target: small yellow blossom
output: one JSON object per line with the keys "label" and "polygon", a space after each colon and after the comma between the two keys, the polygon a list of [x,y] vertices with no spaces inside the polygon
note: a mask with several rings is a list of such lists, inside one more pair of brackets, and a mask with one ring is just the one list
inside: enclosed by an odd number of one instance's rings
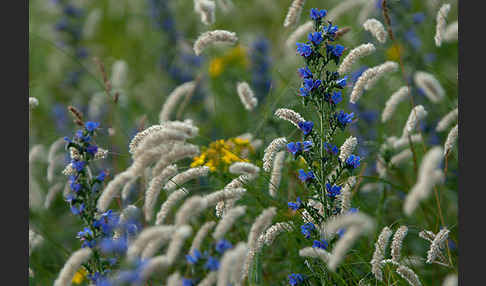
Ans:
{"label": "small yellow blossom", "polygon": [[84,280],[88,273],[87,272],[85,269],[86,268],[81,267],[75,274],[72,280],[72,283],[77,284],[81,284]]}
{"label": "small yellow blossom", "polygon": [[220,57],[213,59],[210,61],[209,68],[209,73],[211,77],[215,77],[219,76],[222,72],[224,68],[224,59]]}
{"label": "small yellow blossom", "polygon": [[239,45],[229,50],[224,56],[215,58],[210,61],[208,71],[211,77],[217,77],[221,75],[224,71],[227,66],[240,66],[246,68],[249,64],[246,49]]}
{"label": "small yellow blossom", "polygon": [[193,161],[190,167],[205,166],[209,167],[211,172],[218,170],[222,170],[224,171],[232,164],[236,162],[248,162],[247,156],[249,153],[254,151],[248,139],[235,138],[231,138],[226,140],[221,139],[210,143],[208,147],[203,147],[200,155],[193,158]]}
{"label": "small yellow blossom", "polygon": [[387,59],[393,61],[399,61],[401,55],[403,51],[403,47],[402,46],[398,44],[395,44],[391,46],[386,52]]}

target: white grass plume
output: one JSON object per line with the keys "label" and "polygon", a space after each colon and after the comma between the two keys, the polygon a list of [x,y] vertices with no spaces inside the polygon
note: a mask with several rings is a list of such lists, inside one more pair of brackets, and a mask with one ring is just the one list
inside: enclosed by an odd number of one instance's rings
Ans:
{"label": "white grass plume", "polygon": [[207,176],[209,173],[210,168],[206,166],[203,166],[199,167],[191,168],[183,172],[178,174],[171,179],[165,184],[164,189],[168,191],[171,191],[191,180]]}
{"label": "white grass plume", "polygon": [[299,20],[303,7],[305,3],[305,0],[293,0],[292,4],[290,6],[283,25],[284,27],[288,27],[293,25],[297,23]]}
{"label": "white grass plume", "polygon": [[401,258],[401,252],[403,241],[408,232],[408,227],[406,226],[400,226],[396,231],[393,237],[392,243],[391,246],[391,252],[392,260],[399,262]]}
{"label": "white grass plume", "polygon": [[402,134],[402,138],[407,138],[415,129],[421,120],[424,120],[428,113],[422,105],[416,105],[411,111],[408,118],[403,130]]}
{"label": "white grass plume", "polygon": [[90,258],[92,254],[92,250],[89,248],[82,248],[73,253],[66,262],[59,274],[53,285],[56,286],[66,286],[71,285],[72,278],[73,278],[76,272],[81,266],[85,262]]}
{"label": "white grass plume", "polygon": [[246,212],[246,206],[237,206],[237,207],[230,209],[223,217],[219,222],[216,227],[212,235],[212,236],[215,240],[219,240],[223,238],[224,236],[234,224],[239,217],[243,216]]}
{"label": "white grass plume", "polygon": [[343,75],[350,72],[353,65],[355,63],[361,58],[371,54],[372,53],[376,51],[376,49],[374,45],[370,43],[366,43],[352,49],[346,56],[342,61],[342,62],[338,69],[338,74]]}
{"label": "white grass plume", "polygon": [[269,172],[273,164],[273,161],[277,153],[278,152],[282,149],[286,147],[287,143],[288,143],[285,137],[281,137],[273,140],[272,141],[267,147],[264,151],[263,162],[263,167],[264,171]]}
{"label": "white grass plume", "polygon": [[194,238],[190,248],[189,253],[193,253],[194,250],[200,250],[201,248],[202,243],[204,239],[207,235],[210,230],[216,225],[216,222],[212,221],[208,221],[210,222],[205,222],[200,228],[196,234]]}
{"label": "white grass plume", "polygon": [[175,110],[178,104],[182,98],[189,96],[195,91],[196,87],[196,81],[190,81],[180,85],[173,90],[166,99],[161,111],[159,117],[160,122],[168,121],[171,113]]}
{"label": "white grass plume", "polygon": [[385,104],[385,108],[383,109],[382,116],[382,121],[383,123],[388,121],[393,115],[394,114],[399,103],[403,102],[407,97],[409,93],[409,89],[407,86],[403,86],[394,93],[392,95],[387,101]]}
{"label": "white grass plume", "polygon": [[372,87],[376,81],[384,75],[397,70],[399,65],[396,62],[388,61],[382,64],[368,69],[364,71],[355,84],[351,93],[350,100],[351,103],[356,103],[362,95],[363,91],[368,89]]}
{"label": "white grass plume", "polygon": [[277,191],[280,185],[281,180],[282,176],[282,171],[284,164],[286,153],[285,151],[280,151],[278,152],[277,152],[274,158],[273,163],[269,185],[269,192],[270,196],[275,197],[277,196]]}
{"label": "white grass plume", "polygon": [[294,49],[298,40],[309,33],[313,31],[313,21],[308,21],[301,25],[296,28],[288,38],[285,43],[287,49]]}
{"label": "white grass plume", "polygon": [[341,162],[345,162],[347,158],[351,155],[357,145],[358,142],[356,137],[351,136],[349,137],[348,137],[342,145],[341,144],[339,158]]}
{"label": "white grass plume", "polygon": [[382,229],[382,230],[375,244],[375,250],[372,259],[370,263],[372,267],[372,272],[377,280],[383,281],[382,265],[381,262],[385,257],[386,249],[390,238],[392,234],[391,229],[387,226]]}
{"label": "white grass plume", "polygon": [[134,261],[141,253],[150,241],[162,237],[171,238],[176,227],[169,225],[164,225],[162,226],[158,226],[148,227],[143,230],[135,239],[129,246],[127,250],[126,255],[128,261]]}
{"label": "white grass plume", "polygon": [[448,134],[446,141],[444,145],[444,156],[448,154],[454,147],[458,138],[458,125],[456,124],[450,131]]}
{"label": "white grass plume", "polygon": [[167,217],[172,207],[178,202],[186,196],[188,195],[188,191],[186,189],[182,188],[173,192],[168,196],[166,200],[162,205],[159,211],[156,216],[156,220],[155,225],[162,225]]}
{"label": "white grass plume", "polygon": [[199,14],[201,18],[201,22],[206,25],[210,25],[214,23],[215,21],[215,12],[216,6],[214,1],[208,0],[194,0],[194,8],[195,12]]}
{"label": "white grass plume", "polygon": [[452,5],[448,4],[443,4],[437,13],[436,18],[436,32],[434,38],[435,43],[437,47],[441,46],[445,31],[446,27],[446,19]]}
{"label": "white grass plume", "polygon": [[439,102],[444,99],[445,95],[445,91],[440,83],[435,77],[435,76],[430,73],[423,71],[417,71],[414,75],[414,81],[417,86],[422,89],[426,96],[431,102],[435,103]]}
{"label": "white grass plume", "polygon": [[274,114],[277,118],[288,121],[298,128],[299,128],[299,122],[304,122],[305,120],[300,114],[291,109],[284,108],[280,108],[276,110]]}
{"label": "white grass plume", "polygon": [[145,192],[144,211],[146,221],[150,221],[153,215],[153,211],[159,195],[162,187],[169,179],[177,173],[177,165],[170,165],[161,172],[161,174],[153,178],[150,182],[147,191]]}
{"label": "white grass plume", "polygon": [[245,108],[245,109],[250,111],[254,109],[257,105],[258,104],[258,100],[255,96],[253,90],[252,90],[247,82],[239,82],[237,85],[237,92],[241,101]]}
{"label": "white grass plume", "polygon": [[387,38],[387,33],[382,23],[376,19],[372,18],[366,20],[363,24],[364,29],[368,31],[382,44],[386,42]]}
{"label": "white grass plume", "polygon": [[202,33],[195,42],[193,48],[196,55],[200,55],[205,48],[211,44],[218,43],[223,43],[234,44],[239,40],[234,32],[223,30],[213,30]]}
{"label": "white grass plume", "polygon": [[396,272],[412,286],[420,286],[422,285],[418,277],[413,270],[404,265],[400,265],[396,270]]}
{"label": "white grass plume", "polygon": [[458,116],[458,109],[457,107],[451,111],[442,118],[438,123],[436,127],[436,131],[439,132],[443,132],[455,122],[457,122]]}

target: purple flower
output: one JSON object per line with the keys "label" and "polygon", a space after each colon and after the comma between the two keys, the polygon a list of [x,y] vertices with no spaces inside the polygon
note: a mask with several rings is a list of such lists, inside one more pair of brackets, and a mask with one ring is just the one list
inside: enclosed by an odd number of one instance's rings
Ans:
{"label": "purple flower", "polygon": [[324,149],[330,154],[337,155],[339,151],[339,149],[334,145],[327,142],[324,142]]}
{"label": "purple flower", "polygon": [[345,113],[341,110],[340,112],[336,114],[337,119],[339,123],[342,127],[344,127],[348,124],[352,122],[354,115],[354,113],[347,114]]}
{"label": "purple flower", "polygon": [[323,29],[327,36],[328,35],[334,37],[338,29],[338,27],[339,26],[335,25],[334,26],[330,24],[329,26],[324,27],[324,29]]}
{"label": "purple flower", "polygon": [[306,90],[311,91],[314,89],[319,87],[321,83],[321,80],[312,81],[314,80],[311,78],[306,78],[308,79],[304,79],[304,86]]}
{"label": "purple flower", "polygon": [[99,122],[95,122],[89,121],[90,122],[86,122],[85,125],[86,130],[89,130],[87,131],[92,132],[100,126],[100,123]]}
{"label": "purple flower", "polygon": [[225,239],[220,239],[216,244],[215,248],[217,252],[222,254],[223,253],[227,250],[232,248],[233,246],[229,241]]}
{"label": "purple flower", "polygon": [[211,256],[209,256],[207,261],[204,266],[204,268],[208,269],[212,271],[214,271],[218,270],[219,266],[219,261]]}
{"label": "purple flower", "polygon": [[305,88],[303,87],[302,87],[299,89],[300,93],[299,95],[303,97],[306,97],[310,95],[309,91]]}
{"label": "purple flower", "polygon": [[303,281],[304,283],[304,278],[301,274],[297,274],[293,273],[289,275],[288,274],[289,284],[293,286],[301,284]]}
{"label": "purple flower", "polygon": [[78,215],[82,213],[83,212],[85,207],[83,202],[78,206],[80,207],[73,206],[75,205],[71,206],[71,211],[74,215]]}
{"label": "purple flower", "polygon": [[315,225],[314,224],[309,222],[310,223],[305,223],[305,224],[301,226],[301,231],[303,235],[304,233],[305,238],[310,238],[311,233],[316,229]]}
{"label": "purple flower", "polygon": [[202,258],[202,256],[200,252],[196,249],[195,248],[192,255],[188,254],[185,256],[187,261],[189,264],[193,264],[197,263],[200,258]]}
{"label": "purple flower", "polygon": [[334,104],[335,105],[339,104],[342,100],[342,95],[341,91],[334,91],[330,99],[330,103]]}
{"label": "purple flower", "polygon": [[336,84],[338,88],[344,88],[346,86],[347,76],[343,77],[343,78],[336,81]]}

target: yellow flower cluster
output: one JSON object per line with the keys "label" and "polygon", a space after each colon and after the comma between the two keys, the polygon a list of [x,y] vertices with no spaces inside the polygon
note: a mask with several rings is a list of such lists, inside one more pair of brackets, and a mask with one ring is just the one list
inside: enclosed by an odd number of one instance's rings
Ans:
{"label": "yellow flower cluster", "polygon": [[401,45],[397,44],[393,44],[386,52],[387,59],[393,61],[399,61],[400,57],[403,52],[403,48]]}
{"label": "yellow flower cluster", "polygon": [[77,284],[81,284],[84,280],[88,273],[87,272],[82,266],[75,274],[73,277],[72,282],[72,283]]}
{"label": "yellow flower cluster", "polygon": [[248,61],[245,49],[240,45],[238,45],[223,56],[212,59],[209,64],[209,73],[211,77],[217,77],[222,74],[226,66],[237,65],[241,66],[245,68],[248,66]]}
{"label": "yellow flower cluster", "polygon": [[193,161],[190,167],[205,166],[209,167],[211,172],[218,170],[222,170],[225,171],[233,162],[249,162],[247,157],[249,153],[254,151],[248,139],[232,138],[225,140],[221,139],[210,143],[209,147],[203,147],[200,156],[193,157]]}

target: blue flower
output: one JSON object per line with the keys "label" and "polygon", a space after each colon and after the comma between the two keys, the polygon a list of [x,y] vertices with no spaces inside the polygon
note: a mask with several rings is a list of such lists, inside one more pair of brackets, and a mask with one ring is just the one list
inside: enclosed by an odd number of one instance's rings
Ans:
{"label": "blue flower", "polygon": [[312,54],[312,50],[311,46],[306,44],[300,43],[296,43],[297,47],[297,51],[300,55],[304,57],[308,57]]}
{"label": "blue flower", "polygon": [[326,53],[328,54],[332,54],[333,56],[338,58],[341,57],[345,49],[345,47],[341,45],[337,44],[336,46],[328,45],[326,45]]}
{"label": "blue flower", "polygon": [[302,205],[302,201],[301,201],[300,197],[297,197],[295,204],[294,202],[288,202],[288,208],[289,208],[295,211],[296,210],[300,209]]}
{"label": "blue flower", "polygon": [[122,254],[126,252],[128,244],[126,235],[118,239],[116,239],[106,238],[101,241],[100,246],[101,251],[105,253],[115,253]]}
{"label": "blue flower", "polygon": [[83,131],[82,130],[78,130],[77,132],[76,130],[75,137],[76,137],[80,139],[81,141],[88,142],[91,140],[91,137],[88,135],[85,136]]}
{"label": "blue flower", "polygon": [[219,266],[219,261],[211,256],[209,256],[207,261],[204,266],[204,268],[208,269],[212,271],[214,271],[218,270]]}
{"label": "blue flower", "polygon": [[418,12],[412,15],[413,22],[416,24],[419,24],[423,22],[425,19],[425,14],[422,12]]}
{"label": "blue flower", "polygon": [[308,135],[312,130],[314,125],[312,121],[303,121],[298,123],[299,128],[303,131],[304,135]]}
{"label": "blue flower", "polygon": [[299,172],[299,179],[304,183],[309,181],[315,178],[315,177],[312,171],[310,171],[306,173],[303,169],[300,169]]}
{"label": "blue flower", "polygon": [[327,142],[324,142],[324,149],[330,154],[337,155],[339,151],[339,149],[334,145]]}
{"label": "blue flower", "polygon": [[346,159],[346,165],[349,167],[354,169],[360,166],[360,158],[359,156],[351,155]]}
{"label": "blue flower", "polygon": [[301,284],[304,280],[304,279],[303,275],[299,274],[291,273],[293,274],[288,275],[289,283],[292,286]]}
{"label": "blue flower", "polygon": [[82,161],[73,160],[71,161],[72,165],[77,172],[81,172],[86,164],[86,162]]}
{"label": "blue flower", "polygon": [[342,95],[341,91],[334,91],[331,97],[330,102],[335,105],[339,104],[342,100]]}
{"label": "blue flower", "polygon": [[85,123],[85,128],[90,132],[92,132],[97,129],[100,125],[100,123],[98,122],[94,122],[90,121]]}
{"label": "blue flower", "polygon": [[341,110],[337,115],[337,119],[340,125],[344,127],[348,124],[352,122],[354,115],[354,113],[347,114],[345,113]]}
{"label": "blue flower", "polygon": [[320,32],[316,32],[312,33],[309,33],[308,36],[308,40],[312,42],[315,46],[319,45],[323,40],[322,33]]}
{"label": "blue flower", "polygon": [[99,219],[94,221],[93,226],[97,228],[101,228],[101,229],[104,234],[108,234],[114,230],[118,225],[118,219],[119,219],[118,215],[114,214],[112,210],[111,209],[106,212],[101,214],[101,215]]}
{"label": "blue flower", "polygon": [[228,249],[231,249],[233,246],[229,241],[225,239],[220,239],[216,244],[215,248],[217,252],[222,254],[223,253]]}
{"label": "blue flower", "polygon": [[314,80],[311,78],[306,78],[308,79],[304,79],[304,86],[308,91],[312,91],[314,89],[319,87],[321,83],[321,80],[312,81]]}
{"label": "blue flower", "polygon": [[96,240],[84,240],[84,241],[81,246],[83,248],[87,248],[85,247],[92,248],[96,246]]}
{"label": "blue flower", "polygon": [[342,228],[340,229],[336,232],[339,237],[342,237],[344,234],[346,230],[345,228]]}
{"label": "blue flower", "polygon": [[75,192],[78,192],[81,188],[82,187],[81,184],[77,183],[74,181],[73,180],[70,184],[70,188]]}
{"label": "blue flower", "polygon": [[340,194],[341,192],[341,187],[336,185],[331,186],[329,183],[326,183],[326,185],[327,195],[332,198],[333,198]]}
{"label": "blue flower", "polygon": [[303,97],[306,97],[310,95],[309,91],[305,88],[303,87],[302,87],[299,89],[300,93],[299,95]]}
{"label": "blue flower", "polygon": [[291,142],[287,144],[287,150],[294,155],[298,152],[301,151],[301,147],[299,143],[301,142]]}
{"label": "blue flower", "polygon": [[65,141],[69,143],[73,142],[72,141],[69,137],[65,136],[64,138],[64,142]]}
{"label": "blue flower", "polygon": [[344,88],[346,86],[347,76],[343,77],[343,78],[336,81],[336,83],[337,87],[342,88]]}
{"label": "blue flower", "polygon": [[101,173],[95,178],[100,181],[104,181],[106,176],[106,173],[103,171],[99,172]]}
{"label": "blue flower", "polygon": [[198,261],[202,256],[200,252],[196,249],[195,248],[192,255],[188,254],[185,256],[188,263],[190,264],[194,264],[198,262]]}
{"label": "blue flower", "polygon": [[194,281],[194,280],[186,278],[183,278],[182,281],[182,286],[194,286],[196,285]]}
{"label": "blue flower", "polygon": [[413,48],[417,50],[421,48],[422,42],[413,29],[409,29],[405,34],[405,39],[411,44]]}
{"label": "blue flower", "polygon": [[80,207],[73,206],[75,205],[71,206],[71,211],[74,215],[78,215],[82,213],[83,212],[85,207],[83,202],[78,206]]}
{"label": "blue flower", "polygon": [[65,200],[70,203],[75,199],[75,198],[74,194],[70,193],[69,193],[65,196]]}
{"label": "blue flower", "polygon": [[338,26],[336,25],[333,26],[331,23],[329,26],[324,27],[323,31],[328,35],[334,37],[336,33],[338,30]]}
{"label": "blue flower", "polygon": [[319,10],[315,8],[311,8],[310,13],[310,15],[311,19],[315,20],[319,20],[323,18],[327,15],[327,10],[323,9]]}
{"label": "blue flower", "polygon": [[298,70],[299,74],[302,78],[312,78],[313,76],[313,75],[309,68],[307,66],[303,68],[299,68]]}
{"label": "blue flower", "polygon": [[313,144],[313,142],[311,141],[303,141],[302,144],[302,149],[304,152],[308,151],[312,148]]}
{"label": "blue flower", "polygon": [[93,233],[91,229],[87,227],[86,226],[83,230],[78,232],[76,238],[79,238],[83,240],[84,239],[88,236],[93,236]]}
{"label": "blue flower", "polygon": [[310,238],[311,232],[315,230],[316,228],[314,224],[309,222],[310,223],[305,223],[305,224],[301,226],[301,231],[303,235],[304,233],[305,238]]}
{"label": "blue flower", "polygon": [[314,240],[313,245],[312,247],[316,248],[327,249],[328,247],[328,242],[325,240]]}
{"label": "blue flower", "polygon": [[89,145],[86,149],[86,151],[90,154],[94,156],[97,152],[98,150],[98,146],[94,145]]}

